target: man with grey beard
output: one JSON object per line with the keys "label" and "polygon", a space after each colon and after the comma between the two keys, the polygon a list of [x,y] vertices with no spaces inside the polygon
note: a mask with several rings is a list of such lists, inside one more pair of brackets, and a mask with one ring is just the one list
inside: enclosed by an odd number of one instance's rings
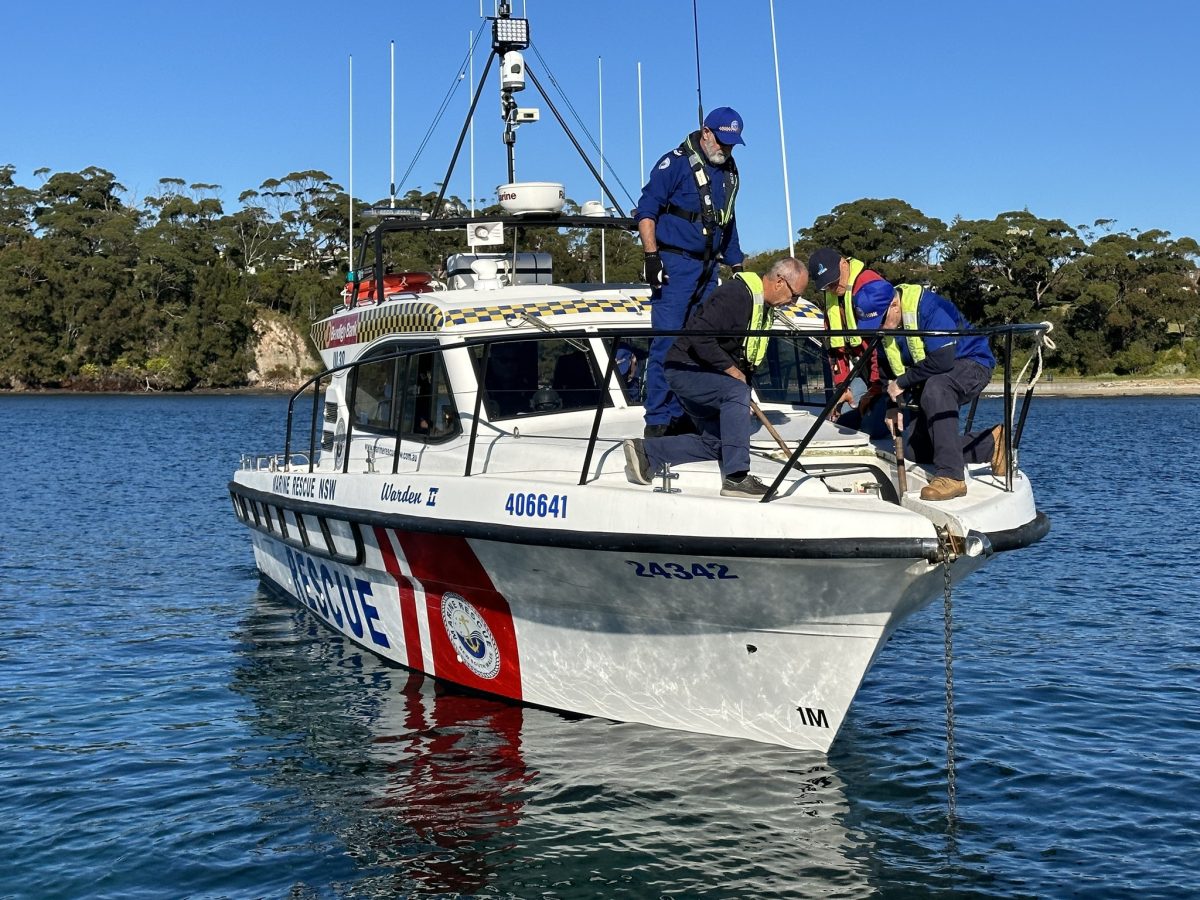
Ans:
{"label": "man with grey beard", "polygon": [[[635,216],[645,256],[643,276],[651,289],[651,325],[658,330],[681,330],[691,310],[716,287],[718,263],[723,262],[739,273],[744,259],[738,238],[734,209],[739,184],[737,168],[732,156],[734,145],[743,144],[741,115],[729,107],[718,107],[705,116],[702,128],[688,136],[679,147],[658,159],[638,202]],[[652,339],[645,375],[645,436],[652,437],[690,431],[691,421],[667,384],[662,363],[675,338],[664,336]]]}

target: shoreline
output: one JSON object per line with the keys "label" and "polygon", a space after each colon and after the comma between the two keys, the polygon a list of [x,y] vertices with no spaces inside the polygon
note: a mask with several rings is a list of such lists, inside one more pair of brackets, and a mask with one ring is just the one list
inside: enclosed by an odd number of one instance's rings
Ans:
{"label": "shoreline", "polygon": [[[1034,396],[1074,398],[1143,396],[1185,397],[1200,396],[1200,378],[1181,377],[1110,379],[1055,378],[1043,377],[1037,386]],[[47,388],[22,390],[0,389],[0,396],[68,395],[77,396],[215,396],[240,395],[286,396],[297,390],[290,386],[260,386],[250,387],[211,388],[186,391],[87,391],[75,389]],[[1003,396],[1003,382],[991,382],[982,393],[983,397],[994,398]],[[1016,394],[1024,394],[1024,384]]]}
{"label": "shoreline", "polygon": [[[1154,396],[1200,396],[1200,378],[1176,377],[1155,378],[1151,377],[1122,379],[1118,378],[1096,379],[1064,378],[1051,378],[1044,376],[1037,384],[1034,396],[1083,398],[1100,397]],[[1003,395],[1003,383],[993,382],[983,392],[984,397],[999,397]],[[1022,386],[1017,394],[1023,394],[1027,386]]]}

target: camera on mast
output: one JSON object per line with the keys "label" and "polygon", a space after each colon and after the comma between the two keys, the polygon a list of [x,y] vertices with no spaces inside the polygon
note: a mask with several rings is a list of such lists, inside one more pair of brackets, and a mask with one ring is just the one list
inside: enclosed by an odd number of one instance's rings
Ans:
{"label": "camera on mast", "polygon": [[508,92],[525,90],[525,64],[522,54],[516,50],[511,50],[503,54],[501,68],[501,90]]}

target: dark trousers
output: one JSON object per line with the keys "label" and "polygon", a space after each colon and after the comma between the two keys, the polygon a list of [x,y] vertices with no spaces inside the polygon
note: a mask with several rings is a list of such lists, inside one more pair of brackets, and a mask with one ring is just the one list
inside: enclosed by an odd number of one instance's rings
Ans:
{"label": "dark trousers", "polygon": [[[697,304],[716,288],[717,265],[712,265],[710,276],[703,288],[697,292],[697,286],[705,268],[702,261],[664,250],[661,257],[669,281],[663,287],[651,293],[651,322],[653,329],[678,330],[684,327],[689,311],[689,303],[695,294]],[[656,337],[651,340],[645,375],[645,408],[644,419],[647,425],[666,425],[683,414],[683,408],[669,386],[664,371],[664,361],[675,337]]]}
{"label": "dark trousers", "polygon": [[750,390],[747,384],[725,374],[693,367],[671,367],[666,368],[666,379],[687,413],[695,422],[699,433],[646,439],[644,447],[652,471],[657,471],[663,465],[719,459],[722,477],[748,471],[750,466],[749,446],[752,424],[749,404]]}
{"label": "dark trousers", "polygon": [[964,460],[974,463],[990,460],[993,442],[990,430],[959,435],[959,408],[977,398],[989,381],[992,370],[972,360],[957,359],[949,372],[931,377],[924,382],[919,401],[920,410],[907,434],[905,457],[917,462],[933,463],[934,475],[964,480]]}

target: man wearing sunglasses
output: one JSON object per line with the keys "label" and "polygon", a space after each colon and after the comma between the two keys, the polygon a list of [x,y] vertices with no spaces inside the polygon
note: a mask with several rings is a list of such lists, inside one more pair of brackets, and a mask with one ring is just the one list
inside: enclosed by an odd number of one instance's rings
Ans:
{"label": "man wearing sunglasses", "polygon": [[[665,373],[667,381],[699,433],[625,440],[626,476],[632,483],[649,484],[662,465],[711,460],[720,461],[721,496],[760,499],[768,489],[757,477],[749,474],[752,425],[749,379],[766,354],[769,337],[744,335],[740,332],[770,329],[772,307],[794,303],[808,286],[808,270],[794,258],[786,258],[776,263],[762,278],[753,273],[739,273],[716,289],[689,317],[684,334],[675,339],[666,356]],[[724,332],[716,336],[698,332]]]}
{"label": "man wearing sunglasses", "polygon": [[[739,243],[734,211],[740,179],[732,156],[735,145],[743,144],[741,115],[729,107],[718,107],[705,116],[702,127],[657,161],[638,201],[635,215],[645,256],[643,276],[651,288],[651,324],[656,330],[681,330],[692,308],[716,287],[718,263],[723,262],[740,272],[744,257]],[[666,381],[662,365],[674,338],[665,336],[652,340],[645,376],[645,436],[653,437],[688,429],[690,422]]]}

